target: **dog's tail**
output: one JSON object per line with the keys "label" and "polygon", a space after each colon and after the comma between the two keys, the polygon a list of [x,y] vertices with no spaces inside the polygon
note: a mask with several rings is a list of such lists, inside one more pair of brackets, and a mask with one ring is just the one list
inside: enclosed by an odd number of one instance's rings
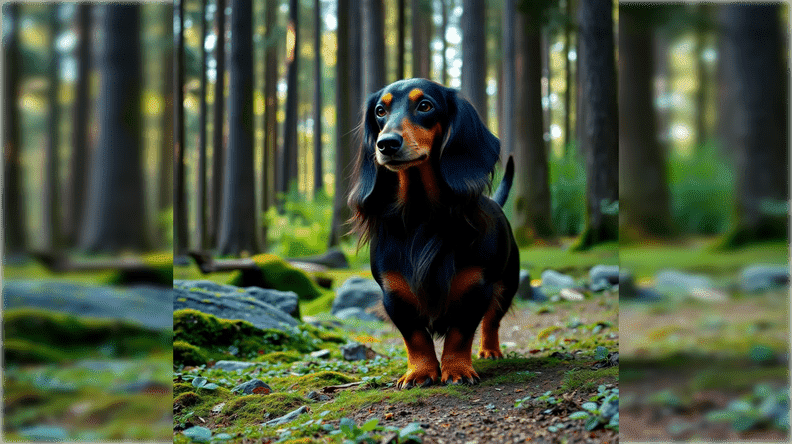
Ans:
{"label": "dog's tail", "polygon": [[508,197],[508,195],[512,185],[514,173],[514,165],[513,156],[510,155],[507,163],[505,172],[501,182],[498,187],[492,199],[502,207],[503,207]]}

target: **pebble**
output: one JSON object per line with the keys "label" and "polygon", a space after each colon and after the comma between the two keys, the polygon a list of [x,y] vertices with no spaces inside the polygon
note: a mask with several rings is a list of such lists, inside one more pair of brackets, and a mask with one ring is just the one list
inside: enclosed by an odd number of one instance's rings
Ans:
{"label": "pebble", "polygon": [[232,389],[232,392],[239,392],[243,394],[253,394],[255,389],[261,387],[268,389],[271,393],[272,389],[269,385],[259,379],[254,379],[239,385]]}

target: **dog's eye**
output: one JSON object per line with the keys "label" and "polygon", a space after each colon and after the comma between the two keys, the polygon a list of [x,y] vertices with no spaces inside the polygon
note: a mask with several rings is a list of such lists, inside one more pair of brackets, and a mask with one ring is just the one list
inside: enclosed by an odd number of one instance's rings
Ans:
{"label": "dog's eye", "polygon": [[433,109],[433,108],[432,104],[428,101],[424,100],[425,101],[420,102],[417,108],[418,112],[427,112]]}
{"label": "dog's eye", "polygon": [[386,112],[385,108],[381,105],[379,105],[375,108],[375,112],[378,117],[384,117],[386,113]]}

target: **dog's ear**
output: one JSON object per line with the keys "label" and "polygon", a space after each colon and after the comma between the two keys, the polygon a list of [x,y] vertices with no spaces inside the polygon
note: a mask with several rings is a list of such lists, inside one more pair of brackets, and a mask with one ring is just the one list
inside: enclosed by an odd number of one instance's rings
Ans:
{"label": "dog's ear", "polygon": [[488,129],[471,103],[459,95],[457,91],[451,91],[448,101],[450,121],[446,136],[441,149],[440,160],[440,171],[443,179],[454,194],[463,199],[475,199],[489,186],[492,173],[500,154],[500,142]]}
{"label": "dog's ear", "polygon": [[372,193],[376,184],[377,174],[377,166],[374,158],[376,140],[379,133],[379,127],[375,116],[374,109],[381,94],[380,90],[368,96],[363,111],[363,116],[360,128],[360,135],[361,143],[355,165],[355,170],[353,178],[354,183],[348,198],[348,203],[354,211],[361,211],[366,205],[366,201]]}

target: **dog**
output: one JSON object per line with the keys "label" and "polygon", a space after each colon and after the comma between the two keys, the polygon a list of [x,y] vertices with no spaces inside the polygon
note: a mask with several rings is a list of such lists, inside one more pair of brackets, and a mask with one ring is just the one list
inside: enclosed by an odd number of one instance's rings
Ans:
{"label": "dog", "polygon": [[[482,323],[481,343],[478,352],[480,358],[502,359],[498,336],[500,321],[510,306],[518,286],[519,270],[519,252],[510,225],[502,210],[513,180],[513,159],[509,158],[504,177],[493,199],[484,194],[490,190],[495,165],[500,158],[500,142],[486,127],[473,106],[455,90],[425,79],[409,79],[396,82],[369,96],[364,107],[361,128],[362,144],[356,160],[348,202],[352,210],[352,231],[360,234],[360,243],[370,242],[372,275],[382,289],[385,311],[403,336],[408,355],[408,371],[396,382],[399,389],[442,383],[448,384],[476,384],[481,379],[472,366],[471,349],[476,328]],[[444,337],[444,345],[440,363],[435,354],[433,337]]]}

